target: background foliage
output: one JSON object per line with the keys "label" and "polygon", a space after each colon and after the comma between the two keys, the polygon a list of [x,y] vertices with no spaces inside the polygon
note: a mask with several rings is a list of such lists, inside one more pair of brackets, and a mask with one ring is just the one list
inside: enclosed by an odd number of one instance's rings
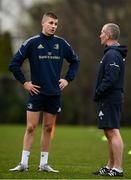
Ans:
{"label": "background foliage", "polygon": [[[131,88],[130,77],[131,55],[130,51],[131,43],[131,34],[130,36],[131,25],[130,21],[131,17],[131,0],[112,0],[108,1],[102,0],[81,0],[83,1],[75,0],[58,0],[53,2],[55,3],[50,3],[51,1],[47,1],[47,3],[36,4],[28,9],[23,9],[30,18],[30,23],[25,25],[19,22],[18,26],[20,33],[24,39],[28,38],[33,35],[38,34],[41,30],[41,20],[43,13],[49,11],[53,11],[58,15],[59,19],[59,25],[57,35],[64,37],[73,47],[79,56],[81,61],[79,73],[75,81],[70,84],[70,86],[64,90],[62,98],[62,112],[59,118],[58,122],[66,124],[66,123],[75,124],[94,124],[96,120],[96,115],[95,104],[92,100],[94,86],[96,77],[97,69],[100,60],[103,54],[103,47],[101,47],[99,37],[102,26],[106,23],[111,22],[117,23],[121,29],[121,34],[120,43],[128,46],[129,51],[126,60],[125,90],[125,102],[123,108],[123,116],[122,125],[131,125],[130,117],[131,115],[130,109],[131,103],[131,98],[130,94]],[[4,52],[1,58],[2,59],[1,74],[1,81],[0,86],[2,87],[0,91],[1,107],[1,113],[0,122],[25,122],[25,101],[27,94],[23,89],[17,82],[13,80],[12,75],[4,81],[7,73],[8,75],[7,67],[10,61],[12,54],[11,47],[9,48],[10,50],[5,52],[2,48],[5,47],[10,46],[9,38],[6,34],[6,39],[4,42],[0,41],[0,51]],[[25,63],[24,68],[25,71],[28,75],[28,63]],[[63,74],[65,74],[67,67],[66,62],[63,69]],[[1,34],[1,39],[5,37],[5,34]]]}

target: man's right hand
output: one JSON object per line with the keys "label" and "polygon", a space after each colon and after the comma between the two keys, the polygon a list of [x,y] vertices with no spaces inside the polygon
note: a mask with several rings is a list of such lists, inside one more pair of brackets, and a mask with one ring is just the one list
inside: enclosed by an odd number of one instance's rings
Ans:
{"label": "man's right hand", "polygon": [[38,90],[42,87],[32,84],[32,82],[27,82],[29,81],[26,82],[23,84],[25,89],[28,91],[29,91],[29,92],[33,97],[33,94],[37,94],[41,92]]}

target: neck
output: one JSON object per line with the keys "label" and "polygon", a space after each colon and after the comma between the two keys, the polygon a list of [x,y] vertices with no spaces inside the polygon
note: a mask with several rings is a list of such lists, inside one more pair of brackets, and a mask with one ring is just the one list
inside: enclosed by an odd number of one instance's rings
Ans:
{"label": "neck", "polygon": [[106,45],[108,46],[119,45],[120,45],[118,41],[119,40],[115,40],[109,39]]}
{"label": "neck", "polygon": [[50,35],[46,33],[43,31],[42,32],[44,35],[49,37],[53,35]]}

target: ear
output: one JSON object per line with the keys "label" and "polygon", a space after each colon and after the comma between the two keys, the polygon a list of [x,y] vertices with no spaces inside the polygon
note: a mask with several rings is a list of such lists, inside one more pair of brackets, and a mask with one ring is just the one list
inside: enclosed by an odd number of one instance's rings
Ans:
{"label": "ear", "polygon": [[43,26],[44,25],[44,21],[41,21],[41,25]]}
{"label": "ear", "polygon": [[110,38],[110,37],[107,33],[106,36],[107,40],[111,39]]}

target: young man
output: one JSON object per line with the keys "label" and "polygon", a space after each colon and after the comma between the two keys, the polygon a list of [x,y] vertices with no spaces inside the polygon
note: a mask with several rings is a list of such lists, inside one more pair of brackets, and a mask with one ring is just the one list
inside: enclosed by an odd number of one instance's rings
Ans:
{"label": "young man", "polygon": [[98,104],[98,128],[103,129],[108,141],[108,145],[109,157],[107,165],[103,167],[98,171],[92,174],[98,175],[107,176],[123,176],[122,162],[123,152],[123,142],[119,131],[120,125],[121,107],[123,100],[123,94],[124,74],[125,58],[127,53],[127,49],[125,46],[121,46],[118,41],[119,36],[120,34],[120,30],[118,25],[112,23],[108,23],[103,26],[100,37],[102,46],[103,45],[105,45],[104,55],[101,61],[100,62],[100,66],[97,79],[95,92],[94,99]]}
{"label": "young man", "polygon": [[[52,129],[56,119],[57,115],[61,110],[60,101],[60,96],[61,92],[68,84],[68,83],[74,79],[78,70],[79,64],[79,59],[70,45],[63,39],[59,37],[54,35],[56,31],[58,24],[58,18],[53,12],[49,12],[43,15],[42,22],[42,31],[40,34],[33,37],[25,41],[15,55],[9,67],[10,70],[18,81],[23,84],[23,86],[29,93],[29,98],[27,106],[27,126],[23,142],[23,148],[21,161],[19,165],[9,171],[28,171],[28,162],[30,151],[34,138],[35,130],[38,124],[39,120],[40,111],[44,112],[43,124],[42,128],[41,141],[41,150],[39,170],[42,171],[55,172],[59,171],[55,170],[48,165],[48,161],[49,147],[51,140],[51,135]],[[27,81],[24,75],[21,70],[21,66],[26,58],[28,58],[30,65],[31,77],[31,81]],[[64,79],[61,76],[61,71],[64,57],[69,64],[69,68],[66,75]]]}

